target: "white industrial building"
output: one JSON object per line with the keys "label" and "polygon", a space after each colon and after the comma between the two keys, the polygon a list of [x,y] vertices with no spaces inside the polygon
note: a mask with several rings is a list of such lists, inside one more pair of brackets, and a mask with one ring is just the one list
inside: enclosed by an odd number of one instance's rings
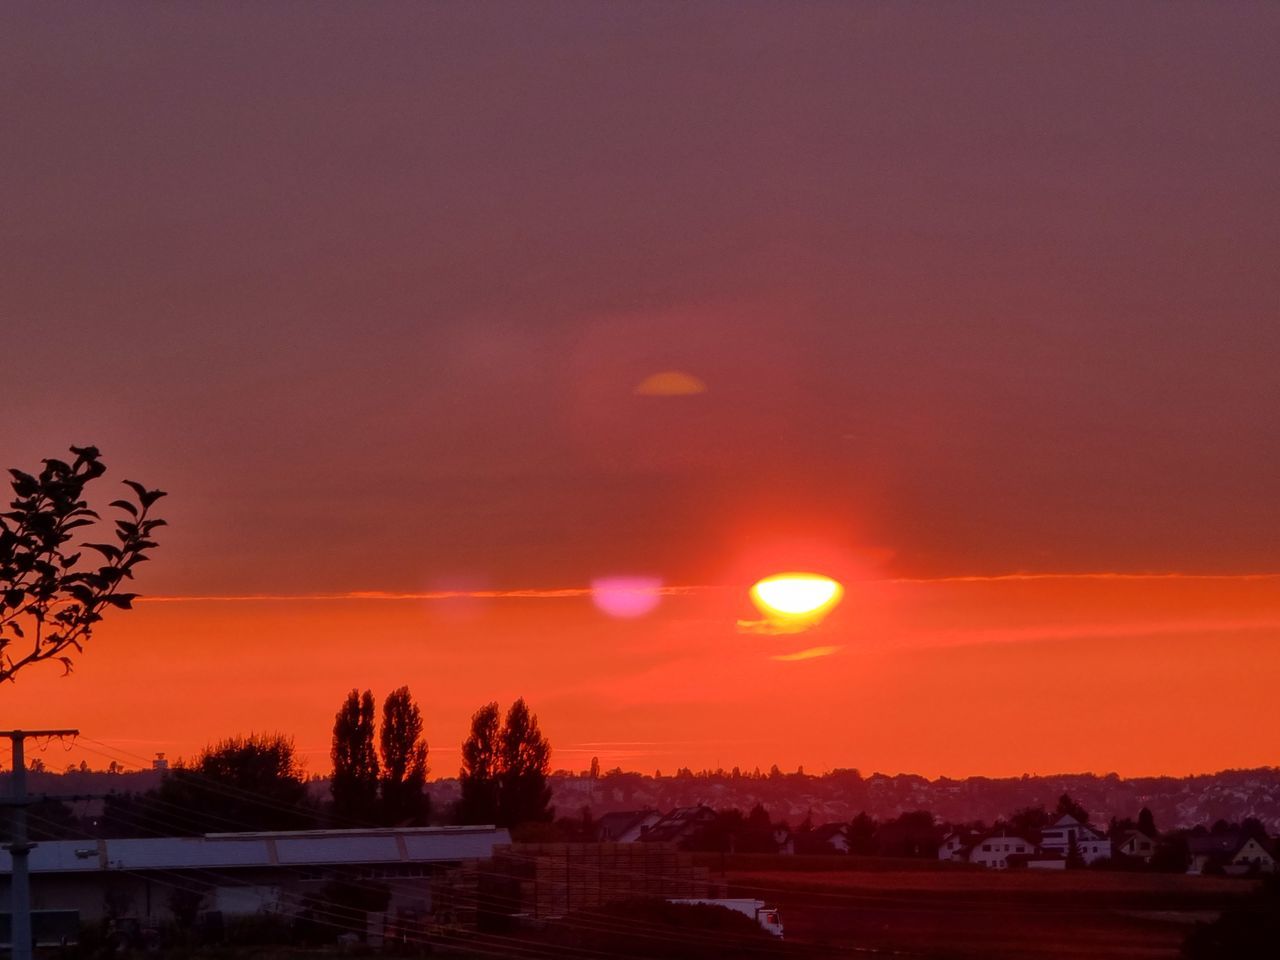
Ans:
{"label": "white industrial building", "polygon": [[[431,877],[462,862],[490,858],[496,845],[510,843],[509,831],[489,826],[219,834],[191,837],[40,842],[29,855],[33,910],[78,910],[82,922],[111,917],[132,917],[151,924],[173,920],[175,896],[193,901],[200,911],[216,911],[229,916],[272,913],[291,915],[330,881],[378,881],[391,891],[387,915],[431,912]],[[7,903],[12,866],[9,852],[0,852],[0,902]]]}

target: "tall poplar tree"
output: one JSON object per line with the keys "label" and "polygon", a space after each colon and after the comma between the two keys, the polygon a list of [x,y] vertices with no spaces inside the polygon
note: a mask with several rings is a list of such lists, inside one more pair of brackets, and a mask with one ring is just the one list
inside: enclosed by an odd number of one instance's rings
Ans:
{"label": "tall poplar tree", "polygon": [[463,764],[460,771],[461,795],[458,811],[459,822],[465,824],[495,824],[498,820],[498,775],[500,771],[499,741],[500,731],[500,712],[498,703],[492,702],[482,707],[473,714],[469,735],[462,745]]}
{"label": "tall poplar tree", "polygon": [[508,827],[528,822],[549,821],[553,818],[553,810],[550,805],[551,791],[547,778],[550,768],[550,745],[541,733],[536,716],[530,712],[524,698],[515,701],[508,712],[500,737],[499,808],[499,823]]}
{"label": "tall poplar tree", "polygon": [[381,782],[384,821],[390,825],[426,825],[430,815],[430,803],[425,791],[428,747],[423,735],[423,724],[420,711],[406,685],[392,692],[384,702],[380,735],[382,770]]}
{"label": "tall poplar tree", "polygon": [[375,747],[375,702],[371,692],[352,689],[335,717],[331,754],[334,772],[331,787],[334,803],[334,815],[339,823],[345,825],[366,825],[378,822],[379,763]]}

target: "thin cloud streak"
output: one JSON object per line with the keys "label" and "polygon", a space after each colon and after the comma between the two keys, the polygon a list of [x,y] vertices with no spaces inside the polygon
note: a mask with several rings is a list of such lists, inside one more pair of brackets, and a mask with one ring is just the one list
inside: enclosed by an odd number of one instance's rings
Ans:
{"label": "thin cloud streak", "polygon": [[[331,602],[354,601],[430,601],[464,599],[575,599],[592,597],[594,591],[589,587],[565,588],[529,588],[502,590],[398,592],[386,591],[355,591],[319,594],[165,595],[138,598],[135,602],[157,602],[172,603],[195,602]],[[711,588],[690,586],[686,587],[653,587],[651,592],[664,596],[688,595],[698,591]]]}
{"label": "thin cloud streak", "polygon": [[960,575],[926,578],[910,578],[906,577],[869,580],[860,582],[912,584],[982,583],[1053,581],[1202,581],[1208,582],[1225,581],[1257,582],[1280,579],[1280,573],[1274,572],[1215,574],[1176,572],[1103,572],[1049,573],[1015,573],[984,575]]}
{"label": "thin cloud streak", "polygon": [[826,645],[807,649],[793,653],[773,655],[770,659],[782,662],[796,662],[820,658],[832,655],[844,648],[839,645]]}
{"label": "thin cloud streak", "polygon": [[924,647],[931,649],[970,647],[1018,643],[1053,642],[1077,639],[1127,639],[1169,636],[1280,631],[1280,620],[1272,618],[1252,619],[1140,621],[1108,623],[1084,623],[1070,626],[1040,625],[1008,629],[984,629],[960,631],[941,635],[941,642],[923,643]]}
{"label": "thin cloud streak", "polygon": [[[206,594],[141,596],[135,602],[179,603],[190,602],[330,602],[353,601],[430,601],[464,599],[578,599],[592,597],[594,588],[588,586],[557,588],[525,588],[482,590],[398,591],[366,590],[311,594]],[[1177,572],[1148,572],[1132,573],[1103,571],[1064,573],[1058,572],[944,576],[915,578],[907,577],[869,578],[852,581],[867,584],[909,584],[913,585],[1011,583],[1048,581],[1075,582],[1253,582],[1280,581],[1280,572],[1217,574]],[[689,596],[699,593],[740,589],[737,585],[698,584],[694,585],[670,585],[651,588],[653,593],[662,596]],[[741,624],[750,630],[757,625],[753,622]]]}

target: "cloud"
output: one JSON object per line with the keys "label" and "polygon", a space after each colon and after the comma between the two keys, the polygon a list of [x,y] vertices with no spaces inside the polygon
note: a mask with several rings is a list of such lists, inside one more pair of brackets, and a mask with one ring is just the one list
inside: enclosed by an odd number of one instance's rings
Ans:
{"label": "cloud", "polygon": [[903,577],[882,579],[873,582],[929,585],[934,584],[1056,581],[1202,581],[1253,582],[1273,580],[1280,580],[1280,572],[1266,572],[1210,574],[1179,572],[1120,572],[1099,571],[1095,572],[1020,572],[985,575],[956,575],[920,578]]}
{"label": "cloud", "polygon": [[772,660],[783,662],[795,662],[820,658],[832,655],[844,648],[839,645],[829,645],[805,649],[794,653],[773,655]]}
{"label": "cloud", "polygon": [[[387,591],[348,591],[312,594],[250,594],[164,595],[139,597],[137,602],[183,603],[192,602],[332,602],[355,601],[432,601],[462,599],[576,599],[592,597],[594,592],[592,587],[571,587],[567,588],[525,588],[519,589],[412,591],[407,592]],[[687,595],[706,588],[694,586],[653,587],[651,593],[661,596]]]}
{"label": "cloud", "polygon": [[1081,639],[1126,639],[1186,635],[1190,636],[1265,631],[1280,631],[1280,620],[1273,617],[1252,618],[1142,620],[1106,622],[1088,622],[1076,624],[1037,624],[1008,628],[975,628],[943,632],[933,631],[923,647],[955,647],[1047,642]]}

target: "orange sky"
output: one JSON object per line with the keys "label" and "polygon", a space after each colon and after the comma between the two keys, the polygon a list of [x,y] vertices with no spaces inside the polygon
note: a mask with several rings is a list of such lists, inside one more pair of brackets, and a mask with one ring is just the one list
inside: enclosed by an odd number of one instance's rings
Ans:
{"label": "orange sky", "polygon": [[[109,469],[94,502],[110,501],[126,476],[169,491],[160,550],[139,572],[144,596],[278,598],[151,601],[108,619],[70,678],[29,670],[0,694],[5,725],[72,724],[141,762],[255,728],[292,732],[316,772],[325,769],[331,716],[349,688],[410,686],[424,705],[436,773],[452,773],[468,716],[482,702],[527,696],[566,767],[797,766],[967,775],[1078,770],[1175,773],[1279,762],[1280,588],[1277,572],[1280,371],[1279,4],[1169,2],[828,4],[791,2],[386,4],[312,9],[269,0],[252,4],[22,5],[6,17],[0,48],[6,119],[0,259],[0,467],[32,468],[72,444],[100,446]],[[847,584],[845,602],[812,634],[781,637],[741,626],[756,578],[791,569],[815,569]],[[650,576],[673,588],[650,615],[623,622],[598,613],[585,591],[597,577]],[[488,591],[469,601],[404,597],[443,591]],[[1049,576],[984,580],[1016,570]]]}
{"label": "orange sky", "polygon": [[[605,765],[641,770],[803,764],[809,772],[839,767],[952,776],[1090,771],[1126,774],[1182,773],[1275,763],[1273,732],[1280,724],[1275,638],[1280,628],[1280,577],[1076,576],[854,582],[841,608],[817,629],[800,635],[770,636],[741,632],[736,621],[752,614],[739,587],[700,587],[665,596],[651,615],[627,622],[608,618],[582,596],[469,600],[364,599],[172,600],[147,602],[103,629],[70,678],[53,668],[29,672],[5,692],[6,713],[28,726],[76,724],[97,742],[87,754],[51,747],[47,762],[123,760],[141,764],[154,751],[187,756],[211,739],[252,729],[292,732],[312,771],[325,771],[331,717],[352,682],[381,694],[407,682],[424,707],[435,775],[454,774],[469,712],[488,699],[528,698],[553,742],[556,767],[584,769],[594,754]],[[779,659],[813,648],[834,650],[808,660]]]}

